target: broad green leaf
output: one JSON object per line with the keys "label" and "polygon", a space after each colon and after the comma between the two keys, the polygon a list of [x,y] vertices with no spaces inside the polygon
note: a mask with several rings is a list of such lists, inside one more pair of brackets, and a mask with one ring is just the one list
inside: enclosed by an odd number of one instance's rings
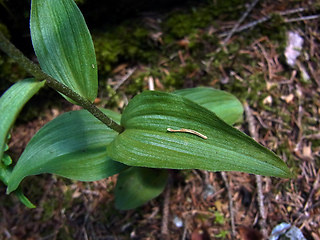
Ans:
{"label": "broad green leaf", "polygon": [[116,208],[123,210],[133,209],[142,205],[148,201],[156,197],[161,194],[165,187],[167,182],[168,176],[168,170],[135,167],[131,167],[120,173],[118,177],[116,186],[115,191],[115,202]]}
{"label": "broad green leaf", "polygon": [[[185,98],[177,95],[152,91],[146,91],[132,99],[122,114],[121,125],[125,126],[125,131],[118,135],[115,139],[108,147],[108,152],[110,157],[115,160],[130,166],[135,166],[155,168],[188,169],[200,169],[212,171],[238,171],[269,176],[286,177],[290,177],[291,175],[285,163],[272,152],[265,148],[243,133],[227,124],[219,118],[212,112]],[[167,128],[178,129],[182,128],[194,130],[206,136],[207,140],[194,134],[179,132],[168,132]]]}
{"label": "broad green leaf", "polygon": [[91,101],[95,99],[97,95],[98,82],[97,77],[97,67],[95,53],[92,39],[83,17],[80,11],[73,0],[32,0],[31,11],[30,24],[32,41],[34,49],[41,67],[45,72],[54,78],[63,83],[77,93]]}
{"label": "broad green leaf", "polygon": [[243,107],[240,101],[236,97],[229,93],[218,89],[201,87],[196,87],[198,88],[193,88],[178,90],[173,93],[184,97],[202,106],[215,113],[219,117],[227,123],[231,125],[242,119],[243,113]]}
{"label": "broad green leaf", "polygon": [[0,101],[0,159],[1,161],[6,146],[6,142],[9,131],[14,123],[18,115],[27,101],[35,94],[39,91],[39,90],[45,83],[44,81],[40,82],[33,79],[25,79],[18,82],[13,85],[1,96]]}
{"label": "broad green leaf", "polygon": [[[110,129],[85,110],[81,110],[65,113],[48,123],[35,134],[20,157],[15,167],[9,180],[7,192],[11,192],[17,188],[24,177],[31,175],[35,175],[43,173],[50,173],[77,180],[86,181],[92,181],[102,179],[122,171],[126,166],[112,160],[107,155],[106,146],[113,140],[117,133]],[[108,110],[103,110],[107,115],[118,121],[121,115]]]}

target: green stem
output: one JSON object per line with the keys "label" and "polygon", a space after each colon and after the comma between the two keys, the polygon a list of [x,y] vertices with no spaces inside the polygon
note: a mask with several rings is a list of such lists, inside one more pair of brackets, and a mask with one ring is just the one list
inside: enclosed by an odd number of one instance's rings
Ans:
{"label": "green stem", "polygon": [[13,59],[23,68],[29,73],[34,76],[37,80],[41,81],[42,80],[46,80],[46,84],[50,87],[70,98],[92,114],[98,119],[109,127],[119,133],[123,132],[124,128],[120,125],[107,116],[88,100],[84,98],[77,93],[73,91],[65,85],[43,72],[39,67],[39,66],[34,63],[29,59],[18,49],[4,36],[2,32],[0,32],[0,49]]}

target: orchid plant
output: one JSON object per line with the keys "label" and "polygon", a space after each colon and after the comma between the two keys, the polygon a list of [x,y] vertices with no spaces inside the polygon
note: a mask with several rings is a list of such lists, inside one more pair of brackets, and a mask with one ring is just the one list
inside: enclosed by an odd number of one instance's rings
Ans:
{"label": "orchid plant", "polygon": [[[285,163],[275,154],[232,126],[242,118],[243,108],[238,99],[229,93],[211,88],[198,88],[179,90],[172,93],[153,91],[144,91],[133,98],[125,108],[122,114],[106,109],[97,108],[93,103],[97,96],[98,88],[97,66],[93,42],[83,16],[73,0],[32,0],[30,19],[30,26],[32,42],[40,67],[29,60],[0,33],[0,48],[30,73],[33,77],[19,81],[10,87],[0,98],[0,179],[7,188],[7,194],[14,193],[27,207],[35,207],[23,194],[20,185],[26,176],[49,173],[80,181],[96,181],[119,173],[115,193],[116,208],[129,209],[138,207],[161,193],[165,187],[168,177],[168,169],[198,169],[212,171],[237,171],[268,176],[288,178],[292,176]],[[25,103],[45,85],[51,87],[72,103],[82,106],[83,110],[67,112],[50,121],[35,134],[15,165],[7,153],[10,130]]]}

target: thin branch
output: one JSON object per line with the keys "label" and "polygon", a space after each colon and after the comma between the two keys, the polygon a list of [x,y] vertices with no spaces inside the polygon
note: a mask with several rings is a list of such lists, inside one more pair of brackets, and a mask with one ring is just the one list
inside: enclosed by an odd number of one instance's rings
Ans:
{"label": "thin branch", "polygon": [[[259,222],[264,239],[267,239],[268,233],[266,227],[266,216],[264,204],[264,197],[262,189],[262,177],[259,175],[254,175],[256,176],[256,180],[258,196],[258,201],[259,211],[261,218]],[[255,120],[253,116],[250,108],[247,102],[244,103],[244,108],[246,116],[246,119],[248,123],[248,126],[250,134],[255,140],[258,140],[258,134],[255,128]]]}
{"label": "thin branch", "polygon": [[50,87],[68,97],[78,104],[91,113],[98,119],[112,129],[119,133],[123,132],[124,128],[120,125],[115,122],[101,111],[93,104],[88,100],[72,90],[66,86],[42,71],[39,66],[34,63],[29,59],[18,49],[4,36],[2,32],[0,32],[0,49],[4,52],[10,57],[14,59],[19,65],[29,73],[35,77],[38,81],[46,80],[46,84]]}
{"label": "thin branch", "polygon": [[319,18],[320,18],[320,14],[315,15],[303,16],[302,17],[287,19],[283,20],[287,23],[294,22],[302,21],[313,20]]}
{"label": "thin branch", "polygon": [[[233,34],[236,33],[241,32],[250,28],[252,28],[259,24],[263,23],[271,19],[272,18],[272,14],[269,15],[264,17],[263,17],[257,20],[244,25],[240,27],[236,28]],[[296,9],[292,9],[280,12],[276,12],[273,14],[279,14],[280,16],[284,16],[301,12],[306,11],[306,8],[298,8]],[[224,37],[228,35],[229,33],[230,32],[225,32],[220,34],[219,33],[219,37]]]}
{"label": "thin branch", "polygon": [[131,75],[135,72],[136,68],[134,68],[136,67],[129,69],[127,74],[122,77],[121,78],[119,82],[118,80],[118,82],[113,88],[114,91],[117,91],[120,86],[129,79]]}
{"label": "thin branch", "polygon": [[236,31],[240,25],[245,19],[255,6],[258,2],[260,0],[254,0],[251,4],[247,9],[246,11],[234,26],[225,39],[223,43],[224,46],[228,41],[229,41],[232,36]]}
{"label": "thin branch", "polygon": [[154,81],[153,77],[151,76],[149,76],[148,79],[148,89],[152,91],[154,91],[155,90]]}
{"label": "thin branch", "polygon": [[169,177],[167,185],[165,190],[164,197],[162,220],[161,229],[161,235],[163,239],[170,239],[169,230],[168,231],[169,213],[170,196],[171,186],[171,176],[169,172]]}
{"label": "thin branch", "polygon": [[305,205],[303,209],[303,212],[306,212],[309,208],[312,202],[312,198],[314,195],[317,189],[319,189],[320,177],[320,168],[317,173],[317,175],[312,187],[312,190],[311,190],[307,200],[305,203]]}
{"label": "thin branch", "polygon": [[234,214],[233,203],[232,196],[229,184],[226,172],[221,172],[221,175],[224,182],[225,186],[227,190],[229,203],[230,220],[231,222],[231,239],[235,239],[236,234],[235,227],[235,218]]}

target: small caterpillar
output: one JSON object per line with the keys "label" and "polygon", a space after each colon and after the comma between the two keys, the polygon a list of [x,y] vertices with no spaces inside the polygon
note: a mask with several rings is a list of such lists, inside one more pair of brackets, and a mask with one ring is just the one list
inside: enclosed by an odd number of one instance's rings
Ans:
{"label": "small caterpillar", "polygon": [[180,132],[193,134],[198,136],[204,139],[207,139],[208,137],[194,130],[189,129],[185,129],[183,128],[178,130],[170,129],[172,128],[167,128],[167,131],[170,132]]}

